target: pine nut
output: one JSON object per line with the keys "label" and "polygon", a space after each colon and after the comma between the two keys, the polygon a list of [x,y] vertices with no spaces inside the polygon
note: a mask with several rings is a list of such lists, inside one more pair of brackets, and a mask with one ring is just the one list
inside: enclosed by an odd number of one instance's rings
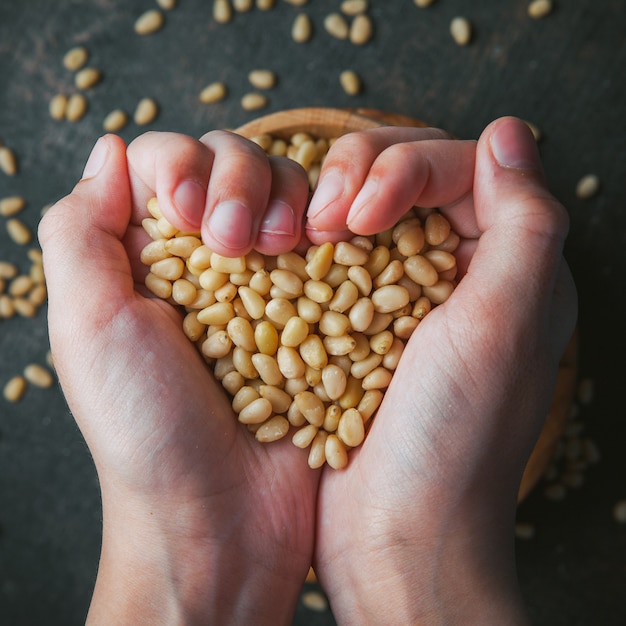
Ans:
{"label": "pine nut", "polygon": [[255,437],[258,441],[268,443],[280,439],[286,435],[289,429],[289,423],[287,419],[281,416],[274,416],[262,424],[255,434]]}
{"label": "pine nut", "polygon": [[276,354],[279,342],[277,330],[269,321],[263,321],[258,324],[254,330],[254,338],[259,352],[270,356]]}
{"label": "pine nut", "polygon": [[423,289],[424,296],[430,300],[432,304],[438,305],[444,303],[452,293],[454,289],[453,283],[447,280],[439,280],[437,283],[431,286],[424,286]]}
{"label": "pine nut", "polygon": [[339,356],[348,354],[353,350],[356,345],[356,340],[350,335],[337,336],[339,337],[328,336],[323,339],[323,345],[327,353],[331,355],[335,355]]}
{"label": "pine nut", "polygon": [[313,469],[319,468],[326,462],[325,445],[328,435],[324,430],[319,430],[311,443],[308,459],[308,465]]}
{"label": "pine nut", "polygon": [[270,70],[264,69],[252,70],[248,75],[248,79],[252,86],[258,89],[272,89],[276,84],[276,75]]}
{"label": "pine nut", "polygon": [[304,283],[303,288],[306,297],[315,302],[321,304],[330,301],[334,294],[333,293],[331,286],[324,282],[315,280],[309,280]]}
{"label": "pine nut", "polygon": [[309,325],[305,320],[298,316],[292,316],[287,322],[281,334],[281,338],[280,339],[283,346],[292,347],[297,347],[305,340],[309,333]]}
{"label": "pine nut", "polygon": [[456,44],[460,46],[464,46],[469,44],[472,36],[472,30],[471,23],[465,17],[454,17],[450,24],[450,33]]}
{"label": "pine nut", "polygon": [[345,392],[347,381],[345,372],[338,366],[333,364],[328,364],[322,371],[322,381],[326,392],[330,400],[337,400]]}
{"label": "pine nut", "polygon": [[291,33],[292,39],[297,43],[305,43],[311,39],[313,29],[311,20],[307,14],[301,12],[295,19],[292,26]]}
{"label": "pine nut", "polygon": [[362,443],[365,435],[363,418],[357,408],[348,408],[341,416],[337,429],[337,435],[342,442],[351,447],[357,447]]}
{"label": "pine nut", "polygon": [[364,377],[362,384],[362,388],[365,390],[379,389],[386,388],[389,384],[391,382],[392,374],[383,367],[378,367]]}
{"label": "pine nut", "polygon": [[349,34],[349,38],[352,44],[359,45],[364,45],[373,37],[373,24],[371,19],[368,15],[362,14],[357,14],[354,18],[350,27]]}
{"label": "pine nut", "polygon": [[344,15],[351,16],[355,16],[365,12],[368,8],[368,0],[343,0],[340,7],[341,11]]}
{"label": "pine nut", "polygon": [[14,153],[11,149],[6,146],[0,146],[0,168],[6,175],[11,176],[16,175],[17,171],[17,161]]}
{"label": "pine nut", "polygon": [[30,383],[37,387],[44,388],[48,388],[52,386],[54,382],[53,376],[48,369],[38,364],[34,363],[27,366],[24,370],[24,378]]}
{"label": "pine nut", "polygon": [[285,391],[276,386],[266,385],[262,385],[259,390],[261,397],[266,398],[271,404],[273,412],[279,414],[286,413],[288,410],[292,402],[292,397]]}
{"label": "pine nut", "polygon": [[7,217],[13,216],[19,213],[24,207],[26,203],[24,199],[20,196],[11,196],[0,199],[0,215]]}
{"label": "pine nut", "polygon": [[52,97],[49,103],[49,113],[52,119],[61,120],[65,118],[67,109],[68,99],[67,94],[59,93]]}
{"label": "pine nut", "polygon": [[316,435],[318,431],[317,427],[311,424],[307,424],[299,429],[292,437],[292,441],[295,446],[303,449],[308,447],[312,442]]}
{"label": "pine nut", "polygon": [[145,12],[137,18],[134,25],[134,29],[137,34],[143,36],[149,35],[155,33],[163,27],[165,20],[163,13],[157,9],[152,9]]}
{"label": "pine nut", "polygon": [[276,356],[279,368],[283,376],[288,379],[301,379],[305,374],[306,370],[306,366],[299,353],[294,347],[280,346],[277,351],[277,355]]}
{"label": "pine nut", "polygon": [[69,96],[67,103],[65,114],[68,121],[75,122],[82,118],[86,112],[88,107],[87,100],[83,94],[76,93]]}
{"label": "pine nut", "polygon": [[433,4],[435,0],[414,0],[414,4],[418,7],[421,8],[425,8],[430,6]]}
{"label": "pine nut", "polygon": [[235,393],[231,404],[234,412],[238,414],[248,405],[260,397],[259,393],[251,386],[245,386]]}
{"label": "pine nut", "polygon": [[598,176],[594,174],[589,174],[582,177],[578,182],[575,189],[575,196],[581,199],[588,199],[596,195],[600,187],[600,181]]}
{"label": "pine nut", "polygon": [[249,12],[253,7],[253,0],[233,0],[233,8],[238,12],[242,13]]}
{"label": "pine nut", "polygon": [[553,8],[553,4],[552,0],[534,0],[528,5],[528,9],[527,11],[530,18],[536,19],[540,19],[548,15],[552,12]]}
{"label": "pine nut", "polygon": [[346,94],[354,96],[359,94],[362,89],[362,84],[359,76],[354,70],[345,70],[340,73],[339,80],[340,84]]}
{"label": "pine nut", "polygon": [[297,315],[309,324],[313,324],[318,323],[322,315],[322,309],[320,304],[304,296],[297,299]]}
{"label": "pine nut", "polygon": [[337,470],[342,469],[348,464],[348,455],[344,444],[338,436],[334,434],[329,434],[325,443],[325,453],[326,461],[330,467]]}
{"label": "pine nut", "polygon": [[339,285],[329,303],[329,310],[341,313],[349,309],[358,299],[359,295],[358,288],[350,280],[346,280]]}
{"label": "pine nut", "polygon": [[275,1],[276,0],[256,0],[256,6],[259,10],[263,10],[264,11],[270,10],[274,7]]}
{"label": "pine nut", "polygon": [[75,85],[78,89],[85,90],[92,88],[102,80],[102,73],[96,68],[88,67],[90,68],[83,68],[75,74],[74,81]]}
{"label": "pine nut", "polygon": [[268,100],[266,96],[262,94],[255,92],[251,92],[244,95],[241,99],[241,105],[244,110],[249,111],[256,111],[262,109],[268,105]]}
{"label": "pine nut", "polygon": [[313,426],[321,427],[323,423],[325,414],[325,409],[321,399],[311,391],[305,391],[296,395],[294,400],[299,410],[304,416],[309,423],[315,425]]}
{"label": "pine nut", "polygon": [[357,408],[365,424],[371,418],[378,409],[383,400],[384,394],[378,389],[370,389],[365,392],[358,405]]}
{"label": "pine nut", "polygon": [[257,353],[252,355],[251,359],[254,366],[258,372],[261,379],[265,384],[275,386],[280,386],[284,383],[284,379],[277,362],[275,358],[266,354],[261,353]]}
{"label": "pine nut", "polygon": [[103,127],[105,131],[110,132],[118,132],[127,125],[128,121],[128,114],[124,111],[120,109],[115,109],[108,114],[105,118],[103,122]]}
{"label": "pine nut", "polygon": [[26,390],[26,379],[21,376],[15,376],[6,383],[3,390],[3,394],[6,400],[14,403],[19,401],[23,396]]}
{"label": "pine nut", "polygon": [[82,68],[87,62],[89,54],[86,48],[82,46],[76,46],[67,51],[64,56],[62,61],[63,65],[68,71],[75,72]]}
{"label": "pine nut", "polygon": [[16,218],[7,220],[6,225],[7,232],[12,240],[19,245],[26,245],[32,241],[33,234],[28,227],[22,222]]}
{"label": "pine nut", "polygon": [[439,213],[431,213],[426,219],[424,229],[426,242],[432,246],[436,246],[441,244],[446,240],[450,233],[450,225],[446,218]]}
{"label": "pine nut", "polygon": [[338,39],[347,39],[349,35],[349,25],[343,16],[338,13],[329,13],[324,20],[324,27],[327,33]]}
{"label": "pine nut", "polygon": [[348,333],[351,327],[350,320],[346,315],[330,310],[323,313],[319,321],[319,328],[320,332],[327,336],[336,337],[342,336]]}
{"label": "pine nut", "polygon": [[423,255],[416,255],[406,259],[404,262],[404,269],[408,277],[416,283],[422,286],[431,286],[437,283],[439,279],[437,271],[429,261]]}
{"label": "pine nut", "polygon": [[263,422],[271,416],[272,412],[272,406],[269,400],[261,397],[254,400],[239,412],[238,418],[241,423],[248,424],[258,424]]}
{"label": "pine nut", "polygon": [[232,342],[225,330],[219,330],[210,336],[203,342],[201,350],[204,355],[209,358],[220,358],[228,354],[232,348]]}
{"label": "pine nut", "polygon": [[200,102],[207,104],[217,103],[223,100],[227,94],[227,89],[224,83],[218,81],[210,84],[203,88],[199,95]]}
{"label": "pine nut", "polygon": [[327,365],[328,361],[328,356],[323,343],[320,337],[316,335],[310,335],[300,344],[299,351],[302,358],[306,364],[316,369],[321,369]]}
{"label": "pine nut", "polygon": [[386,285],[373,292],[371,298],[375,311],[381,313],[389,313],[400,309],[409,303],[409,293],[404,287],[397,285]]}
{"label": "pine nut", "polygon": [[144,126],[153,122],[156,118],[159,112],[158,105],[154,99],[150,98],[142,98],[137,105],[133,115],[133,120],[137,125]]}

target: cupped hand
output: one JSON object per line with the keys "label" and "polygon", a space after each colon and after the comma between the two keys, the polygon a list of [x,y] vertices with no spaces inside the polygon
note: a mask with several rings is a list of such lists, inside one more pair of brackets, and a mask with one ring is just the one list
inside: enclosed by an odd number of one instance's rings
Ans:
{"label": "cupped hand", "polygon": [[[388,150],[369,150],[367,134],[350,138],[349,152],[374,155],[358,169],[354,192],[336,198],[308,222],[365,234],[393,225],[396,215],[412,205],[440,207],[462,239],[458,251],[461,279],[450,299],[430,313],[414,332],[363,446],[352,452],[349,466],[341,473],[326,469],[320,483],[315,561],[314,566],[340,623],[524,623],[525,618],[514,571],[513,526],[520,478],[548,409],[558,365],[576,319],[575,289],[561,252],[569,221],[564,208],[547,192],[535,142],[523,121],[505,117],[488,126],[475,147],[475,160],[466,141],[429,141],[391,146]],[[324,166],[332,172],[347,156],[340,141]],[[322,172],[319,193],[326,203],[325,177]],[[354,170],[343,169],[343,176],[351,177]]]}
{"label": "cupped hand", "polygon": [[[181,331],[181,316],[166,302],[142,295],[139,253],[147,238],[140,225],[147,199],[156,193],[171,221],[194,227],[211,221],[210,236],[216,239],[225,223],[212,221],[220,202],[251,206],[246,239],[227,240],[246,230],[227,230],[221,244],[238,254],[249,250],[253,242],[268,249],[291,248],[299,237],[299,225],[307,194],[303,172],[284,176],[293,166],[274,160],[271,166],[245,140],[219,132],[200,142],[179,136],[149,134],[128,149],[116,135],[100,138],[74,191],[48,211],[39,228],[49,293],[49,332],[55,366],[70,408],[93,455],[102,490],[104,518],[104,537],[100,571],[90,615],[91,622],[115,623],[115,616],[132,623],[130,605],[141,611],[142,622],[153,612],[170,624],[185,616],[206,623],[258,614],[259,623],[287,623],[312,557],[317,476],[302,461],[301,452],[285,441],[262,447],[235,419],[227,397],[196,350]],[[235,184],[251,177],[238,175],[238,158],[263,172],[255,177],[264,185],[247,189]],[[280,228],[286,203],[296,204],[289,233]],[[174,187],[171,171],[186,172],[190,178]],[[219,190],[205,198],[200,190],[215,184]]]}

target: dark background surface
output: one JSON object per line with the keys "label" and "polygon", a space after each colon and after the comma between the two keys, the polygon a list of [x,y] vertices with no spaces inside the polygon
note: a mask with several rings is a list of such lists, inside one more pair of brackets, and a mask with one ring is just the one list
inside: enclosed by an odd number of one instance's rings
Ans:
{"label": "dark background surface", "polygon": [[[510,113],[534,122],[544,133],[540,145],[551,189],[570,210],[572,224],[566,253],[580,290],[580,377],[593,383],[593,399],[575,403],[576,423],[601,451],[601,461],[584,471],[584,483],[558,502],[545,498],[543,482],[520,507],[519,519],[534,526],[534,538],[518,541],[519,578],[536,625],[626,625],[626,527],[613,520],[612,506],[626,495],[624,372],[625,337],[624,248],[626,241],[625,49],[626,5],[621,0],[558,2],[553,13],[540,21],[526,17],[527,1],[439,0],[429,9],[419,9],[409,0],[371,1],[369,12],[375,23],[375,39],[361,47],[333,39],[323,31],[323,16],[339,8],[339,1],[311,0],[300,9],[280,0],[272,11],[237,14],[229,25],[214,22],[209,0],[180,0],[160,32],[144,38],[133,32],[135,17],[157,4],[150,0],[23,0],[0,0],[0,139],[19,156],[19,174],[11,178],[0,172],[0,197],[22,195],[29,204],[20,217],[35,230],[43,206],[66,194],[73,186],[110,110],[120,107],[132,112],[139,99],[147,95],[159,101],[162,113],[150,128],[199,135],[212,128],[235,127],[260,114],[243,112],[238,99],[251,88],[246,79],[250,69],[269,68],[280,78],[263,113],[301,106],[375,107],[418,117],[464,138],[476,138],[493,118]],[[101,528],[98,487],[89,454],[57,387],[47,390],[29,389],[21,402],[12,405],[0,397],[0,625],[65,624],[83,623],[96,572]],[[0,386],[31,362],[43,363],[48,349],[44,306],[35,319],[0,320]],[[48,117],[48,102],[56,92],[74,92],[71,73],[62,67],[62,54],[79,43],[91,52],[90,64],[104,71],[103,82],[86,92],[91,109],[79,123],[59,122]],[[294,17],[303,10],[313,18],[316,33],[308,44],[295,44],[289,34]],[[449,21],[460,14],[475,24],[471,45],[458,48],[448,34]],[[219,79],[228,84],[230,96],[220,104],[202,105],[197,99],[202,86]],[[25,250],[13,243],[0,223],[0,258],[28,268]],[[342,93],[337,76],[345,68],[355,69],[364,79],[364,93],[354,98]],[[574,189],[579,177],[592,172],[601,176],[601,191],[589,200],[576,199]],[[299,606],[296,624],[332,624],[331,613],[315,613]],[[131,122],[120,134],[128,141],[145,130]]]}

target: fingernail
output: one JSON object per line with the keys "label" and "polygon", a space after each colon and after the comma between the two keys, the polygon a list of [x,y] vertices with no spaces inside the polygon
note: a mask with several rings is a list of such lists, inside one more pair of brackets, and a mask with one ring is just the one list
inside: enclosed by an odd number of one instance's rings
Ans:
{"label": "fingernail", "polygon": [[354,201],[348,213],[347,220],[349,224],[362,210],[366,208],[373,198],[377,195],[379,186],[378,181],[369,179],[363,185],[360,191]]}
{"label": "fingernail", "polygon": [[271,203],[265,213],[259,229],[262,233],[274,235],[281,235],[294,236],[296,231],[295,216],[294,212],[291,206],[281,200],[276,200]]}
{"label": "fingernail", "polygon": [[187,222],[195,227],[199,226],[201,222],[206,200],[206,190],[198,183],[192,180],[183,180],[176,188],[173,194],[173,202],[178,212]]}
{"label": "fingernail", "polygon": [[82,176],[82,180],[92,178],[98,174],[106,161],[109,151],[107,143],[102,136],[95,144],[85,165]]}
{"label": "fingernail", "polygon": [[307,215],[309,219],[314,219],[320,215],[331,203],[339,198],[343,194],[345,183],[343,176],[336,172],[331,171],[324,175],[318,184],[318,186],[313,195],[307,211]]}
{"label": "fingernail", "polygon": [[238,201],[224,201],[216,206],[209,218],[207,224],[212,236],[216,240],[226,248],[237,249],[245,248],[249,246],[252,234],[253,219],[250,209]]}
{"label": "fingernail", "polygon": [[490,138],[490,144],[493,156],[501,167],[525,170],[543,170],[537,145],[532,132],[524,122],[512,118],[504,120],[497,124]]}

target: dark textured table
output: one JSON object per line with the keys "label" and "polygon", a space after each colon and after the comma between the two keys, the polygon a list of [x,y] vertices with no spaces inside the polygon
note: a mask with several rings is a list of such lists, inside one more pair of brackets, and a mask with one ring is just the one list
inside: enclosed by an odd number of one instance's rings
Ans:
{"label": "dark textured table", "polygon": [[[141,97],[154,97],[162,112],[150,128],[198,135],[212,128],[235,127],[259,114],[242,110],[239,97],[251,89],[246,76],[251,69],[270,68],[280,77],[262,113],[303,106],[373,107],[418,117],[464,138],[475,138],[492,119],[509,113],[534,122],[542,131],[541,148],[551,189],[571,211],[572,225],[566,253],[578,283],[580,298],[580,375],[587,392],[576,403],[571,429],[600,449],[600,461],[574,472],[562,469],[538,486],[519,510],[519,520],[529,524],[534,537],[518,540],[519,579],[536,625],[626,625],[626,527],[613,518],[613,505],[626,497],[626,424],[623,394],[626,298],[624,289],[626,230],[626,91],[625,4],[621,0],[558,2],[552,14],[537,21],[526,16],[527,2],[439,0],[427,9],[419,9],[409,0],[371,0],[369,12],[376,26],[373,41],[361,47],[331,38],[323,29],[323,16],[338,9],[340,1],[312,0],[299,9],[279,0],[273,10],[237,14],[229,25],[215,23],[208,0],[180,0],[161,31],[143,38],[133,32],[133,21],[145,10],[157,7],[152,0],[26,0],[0,3],[0,140],[18,155],[19,173],[11,178],[0,171],[0,198],[20,194],[28,203],[19,217],[34,230],[42,208],[71,190],[108,112],[119,106],[131,112]],[[98,487],[89,454],[58,390],[29,388],[21,401],[13,405],[0,398],[0,625],[77,624],[83,622],[96,572],[101,528]],[[44,306],[34,318],[0,319],[0,386],[31,362],[44,363],[48,348]],[[64,52],[81,43],[91,52],[90,64],[103,70],[103,82],[86,91],[90,111],[77,123],[50,119],[47,104],[56,92],[73,92],[72,75],[60,63]],[[0,260],[11,260],[26,272],[29,262],[24,248],[13,243],[0,216]],[[449,36],[449,21],[458,14],[469,18],[475,27],[470,46],[458,47]],[[307,44],[296,44],[290,37],[291,24],[298,12],[307,12],[314,21],[314,37]],[[201,88],[218,79],[228,84],[229,96],[219,104],[203,105],[197,100]],[[363,77],[364,89],[358,97],[343,94],[337,75],[349,67]],[[598,194],[587,200],[576,198],[575,187],[581,175],[596,173],[602,183]],[[333,624],[331,614],[298,607],[295,624]],[[145,130],[131,122],[120,134],[128,141]],[[549,499],[555,481],[566,484],[564,500]],[[566,440],[566,456],[577,461],[576,438]]]}

